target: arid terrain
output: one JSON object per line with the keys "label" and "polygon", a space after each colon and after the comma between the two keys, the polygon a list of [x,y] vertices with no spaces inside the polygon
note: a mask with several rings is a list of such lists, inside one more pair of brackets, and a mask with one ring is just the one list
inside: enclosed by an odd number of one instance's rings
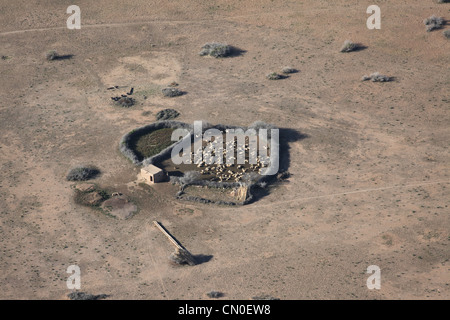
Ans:
{"label": "arid terrain", "polygon": [[[66,270],[72,264],[81,268],[81,292],[110,295],[107,299],[209,299],[205,294],[212,290],[224,292],[224,299],[245,299],[265,295],[283,299],[450,299],[450,89],[450,41],[443,36],[443,29],[427,32],[422,20],[434,14],[450,20],[450,3],[439,4],[433,0],[377,1],[382,13],[381,30],[368,30],[366,9],[374,1],[194,0],[157,1],[151,0],[118,0],[76,1],[81,10],[81,30],[66,29],[68,1],[0,0],[0,10],[0,198],[0,299],[67,299]],[[181,115],[175,120],[191,123],[196,120],[244,126],[258,120],[300,132],[302,138],[289,141],[290,179],[270,186],[267,195],[249,205],[235,207],[217,206],[175,200],[176,187],[166,182],[145,187],[136,182],[139,169],[119,152],[119,140],[128,131],[155,121],[156,112],[166,108],[176,109]],[[74,203],[74,183],[66,180],[67,171],[82,163],[97,166],[102,173],[91,182],[129,197],[138,208],[137,214],[125,221]],[[193,266],[172,266],[168,258],[174,248],[153,223],[158,220],[193,254],[203,256],[203,263]],[[242,50],[236,56],[217,59],[198,55],[203,44],[214,41],[226,43]],[[134,86],[136,105],[126,109],[113,105],[108,87],[118,85],[125,92]],[[366,283],[370,264],[381,267],[381,289],[368,290]],[[277,81],[266,79],[266,75],[288,65],[300,71]],[[163,97],[160,90],[175,81],[186,94],[172,98]],[[378,72],[396,78],[391,82],[360,81],[363,75]],[[347,53],[338,52],[346,39],[363,44],[366,49]],[[45,56],[51,49],[71,58],[47,61]]]}

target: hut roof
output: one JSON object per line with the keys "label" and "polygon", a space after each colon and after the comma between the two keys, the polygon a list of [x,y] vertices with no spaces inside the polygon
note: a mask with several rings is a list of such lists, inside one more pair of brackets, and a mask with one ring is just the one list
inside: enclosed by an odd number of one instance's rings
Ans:
{"label": "hut roof", "polygon": [[142,170],[143,170],[150,174],[156,174],[162,171],[162,169],[154,165],[150,164],[151,165],[148,165],[142,168]]}

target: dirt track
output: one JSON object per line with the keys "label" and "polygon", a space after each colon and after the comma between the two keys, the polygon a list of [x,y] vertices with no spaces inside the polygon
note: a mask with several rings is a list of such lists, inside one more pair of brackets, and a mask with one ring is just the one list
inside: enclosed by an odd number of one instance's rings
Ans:
{"label": "dirt track", "polygon": [[[44,1],[46,7],[23,0],[13,5],[5,4],[0,11],[1,53],[10,59],[1,60],[0,149],[0,299],[66,299],[66,268],[73,263],[81,267],[83,292],[111,295],[109,299],[207,299],[205,293],[212,290],[224,292],[227,299],[246,299],[265,294],[284,299],[450,299],[449,246],[450,157],[448,148],[450,115],[450,42],[442,36],[442,29],[427,33],[421,20],[434,14],[449,18],[449,5],[416,0],[400,4],[382,4],[382,30],[368,30],[365,26],[369,1],[245,1],[179,1],[165,3],[136,0],[131,7],[122,1],[79,2],[82,12],[82,30],[66,30],[66,5],[53,0]],[[122,134],[153,121],[158,110],[172,108],[180,112],[178,120],[189,123],[197,120],[243,126],[261,120],[305,134],[289,144],[291,179],[270,189],[269,194],[253,204],[238,208],[218,207],[175,201],[175,187],[165,184],[145,188],[135,183],[138,170],[117,151]],[[117,220],[74,203],[71,185],[64,176],[71,167],[85,163],[96,165],[103,174],[93,182],[130,196],[140,209],[130,220]],[[161,221],[193,254],[203,255],[203,263],[194,267],[174,268],[167,261],[173,248],[152,224],[153,220]],[[211,41],[223,41],[244,50],[240,56],[220,60],[198,56],[201,45]],[[127,110],[112,106],[107,86],[135,87],[137,105]],[[367,290],[367,266],[378,265],[382,271],[382,290]],[[300,70],[286,79],[269,82],[264,75],[288,65]],[[159,89],[175,80],[187,94],[173,99],[163,98]],[[396,78],[392,83],[360,82],[362,75],[378,71]],[[338,53],[346,38],[364,44],[368,49],[348,54]],[[73,54],[72,59],[48,62],[44,54],[53,48],[62,54]]]}

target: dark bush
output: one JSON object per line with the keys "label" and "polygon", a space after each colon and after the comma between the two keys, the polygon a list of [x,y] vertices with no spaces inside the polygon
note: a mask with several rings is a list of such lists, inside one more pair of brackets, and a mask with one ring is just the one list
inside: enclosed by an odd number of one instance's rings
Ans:
{"label": "dark bush", "polygon": [[211,291],[205,294],[210,298],[219,298],[224,296],[225,295],[221,292],[215,291]]}
{"label": "dark bush", "polygon": [[103,299],[108,297],[109,296],[105,294],[95,295],[89,294],[82,292],[72,292],[67,295],[70,300],[96,300]]}
{"label": "dark bush", "polygon": [[71,169],[66,177],[67,181],[85,181],[96,177],[100,172],[96,167],[83,166],[79,166],[72,169]]}
{"label": "dark bush", "polygon": [[173,109],[166,109],[159,111],[156,115],[156,119],[159,120],[168,120],[173,119],[179,116],[180,114],[179,112]]}
{"label": "dark bush", "polygon": [[165,97],[174,97],[183,95],[183,92],[177,88],[169,87],[167,88],[162,89],[162,92]]}
{"label": "dark bush", "polygon": [[127,97],[121,97],[117,102],[116,100],[116,105],[120,105],[119,106],[128,108],[134,105],[135,104],[135,100],[133,98]]}

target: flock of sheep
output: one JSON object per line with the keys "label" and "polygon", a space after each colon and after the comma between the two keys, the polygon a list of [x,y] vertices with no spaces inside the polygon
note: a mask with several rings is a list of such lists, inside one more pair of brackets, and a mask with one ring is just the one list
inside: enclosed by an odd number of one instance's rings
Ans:
{"label": "flock of sheep", "polygon": [[[252,150],[247,142],[243,145],[237,146],[237,140],[226,142],[224,147],[217,146],[218,142],[215,140],[205,146],[197,149],[195,153],[191,151],[191,159],[196,154],[203,153],[203,159],[195,161],[198,168],[203,168],[199,171],[203,175],[209,175],[213,176],[213,180],[217,180],[220,182],[233,180],[237,182],[241,181],[246,173],[257,172],[261,175],[261,170],[268,165],[267,161],[257,155],[256,149]],[[243,164],[235,164],[236,156],[229,156],[227,152],[227,147],[237,151],[236,152],[238,163],[242,158]],[[232,160],[232,163],[223,162],[224,158]],[[222,153],[222,157],[215,154],[219,149]],[[265,147],[267,151],[270,148]]]}

